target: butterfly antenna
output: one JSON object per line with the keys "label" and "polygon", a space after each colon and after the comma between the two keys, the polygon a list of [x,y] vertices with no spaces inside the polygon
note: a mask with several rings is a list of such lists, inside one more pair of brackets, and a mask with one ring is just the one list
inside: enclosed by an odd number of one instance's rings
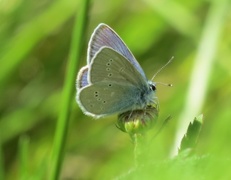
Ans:
{"label": "butterfly antenna", "polygon": [[156,84],[160,84],[166,86],[172,87],[173,85],[168,83],[156,82],[154,83]]}
{"label": "butterfly antenna", "polygon": [[[172,56],[170,60],[156,72],[152,78],[151,81],[153,81],[153,80],[159,72],[160,72],[170,63],[171,63],[174,58],[174,56]],[[160,83],[158,84],[163,84],[164,86],[164,83]],[[165,84],[165,85],[169,86],[170,85]],[[171,84],[170,86],[172,86]]]}

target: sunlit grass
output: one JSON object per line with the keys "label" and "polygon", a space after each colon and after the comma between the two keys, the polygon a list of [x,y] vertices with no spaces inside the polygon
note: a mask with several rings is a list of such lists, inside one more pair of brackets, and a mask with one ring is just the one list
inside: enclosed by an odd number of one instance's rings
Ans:
{"label": "sunlit grass", "polygon": [[181,140],[187,129],[187,127],[192,118],[198,114],[201,113],[204,102],[206,97],[206,93],[208,88],[210,74],[212,73],[212,67],[213,67],[219,43],[220,36],[224,25],[224,17],[227,12],[228,1],[214,1],[211,5],[207,16],[205,25],[202,31],[201,40],[200,39],[198,50],[196,54],[194,65],[191,76],[185,106],[181,114],[179,121],[179,126],[177,132],[172,154],[176,154],[178,148],[179,148]]}

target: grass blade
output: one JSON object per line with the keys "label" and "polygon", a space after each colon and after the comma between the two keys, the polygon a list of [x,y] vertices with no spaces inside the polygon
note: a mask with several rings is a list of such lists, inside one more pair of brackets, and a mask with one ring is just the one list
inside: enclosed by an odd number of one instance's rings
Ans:
{"label": "grass blade", "polygon": [[5,175],[4,174],[4,164],[3,151],[2,143],[0,141],[0,179],[4,179]]}
{"label": "grass blade", "polygon": [[[68,0],[70,1],[58,1],[45,11],[39,16],[34,18],[33,21],[29,22],[21,28],[21,30],[14,36],[10,39],[4,47],[1,47],[0,56],[1,61],[0,74],[0,83],[2,84],[5,80],[16,67],[23,61],[25,57],[39,41],[63,24],[73,13],[76,9],[76,5],[79,1]],[[59,13],[64,12],[66,13]]]}
{"label": "grass blade", "polygon": [[185,108],[182,112],[181,116],[179,119],[178,131],[176,134],[175,141],[172,150],[172,156],[176,155],[181,142],[181,140],[185,133],[186,133],[189,122],[189,119],[193,119],[197,114],[199,114],[203,106],[208,85],[210,74],[212,70],[212,66],[214,62],[218,43],[225,18],[224,17],[228,10],[228,5],[229,1],[227,0],[217,1],[219,0],[213,0],[210,9],[208,13],[206,22],[203,30],[201,39],[196,56],[190,82],[186,101]]}
{"label": "grass blade", "polygon": [[53,180],[58,179],[60,172],[63,156],[63,150],[64,150],[67,133],[67,129],[68,125],[69,117],[71,106],[73,99],[74,90],[76,78],[76,74],[78,65],[78,61],[80,58],[82,51],[82,45],[87,22],[87,17],[89,2],[89,0],[83,0],[81,8],[78,12],[79,12],[76,17],[75,28],[74,26],[73,34],[72,38],[73,37],[70,51],[69,56],[67,71],[65,79],[62,97],[61,108],[56,128],[54,143],[51,159],[51,166],[50,177],[49,179]]}
{"label": "grass blade", "polygon": [[20,179],[22,180],[26,179],[29,179],[29,167],[28,163],[29,161],[28,157],[29,153],[29,137],[25,136],[21,136],[19,140],[19,156],[20,166],[19,164],[20,170]]}

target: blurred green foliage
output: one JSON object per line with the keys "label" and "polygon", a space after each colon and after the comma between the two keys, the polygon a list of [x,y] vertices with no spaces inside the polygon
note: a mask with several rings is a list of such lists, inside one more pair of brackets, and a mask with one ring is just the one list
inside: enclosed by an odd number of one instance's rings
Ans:
{"label": "blurred green foliage", "polygon": [[[228,0],[186,1],[181,0],[163,1],[140,0],[136,1],[127,0],[123,1],[92,0],[90,6],[88,27],[86,31],[87,35],[84,45],[81,60],[81,66],[86,64],[87,43],[93,30],[99,23],[104,22],[114,29],[124,40],[140,63],[149,78],[173,56],[175,57],[173,62],[156,77],[154,81],[172,83],[173,87],[158,86],[157,93],[160,104],[160,124],[169,114],[173,117],[168,123],[158,137],[149,142],[149,165],[138,169],[132,169],[134,163],[133,154],[133,145],[128,135],[118,130],[115,125],[117,117],[113,116],[98,120],[83,115],[75,101],[74,95],[65,149],[65,156],[61,173],[61,179],[109,179],[117,177],[123,179],[145,177],[155,177],[161,179],[169,179],[175,177],[179,179],[228,179],[231,175],[229,170],[231,146],[230,140],[231,132],[231,95],[231,45],[230,3]],[[61,95],[65,74],[68,70],[66,66],[71,42],[75,16],[80,7],[81,0],[36,1],[16,0],[0,0],[0,122],[0,178],[11,179],[43,179],[49,171],[49,162],[53,144],[56,125],[60,109]],[[178,130],[178,120],[187,104],[187,96],[191,82],[196,80],[191,77],[199,47],[204,48],[203,52],[212,54],[213,61],[208,66],[201,62],[201,69],[209,76],[203,89],[200,85],[192,87],[205,92],[205,96],[193,95],[196,105],[201,99],[203,105],[199,112],[193,116],[203,113],[204,121],[195,151],[195,155],[186,159],[180,156],[175,159],[168,158],[172,148],[175,135]],[[216,45],[214,50],[210,52],[208,47],[200,47],[203,36],[212,37],[214,28],[220,28]],[[222,14],[221,20],[215,21],[216,17],[220,15],[215,13],[209,21],[218,23],[211,29],[203,30],[208,22],[208,16],[211,12],[211,7],[217,12]],[[155,130],[150,130],[148,136],[154,136]],[[209,38],[204,40],[209,44],[213,45]],[[210,72],[206,72],[210,65],[212,67]],[[188,117],[187,121],[192,121],[193,117]],[[199,82],[204,75],[197,77]]]}

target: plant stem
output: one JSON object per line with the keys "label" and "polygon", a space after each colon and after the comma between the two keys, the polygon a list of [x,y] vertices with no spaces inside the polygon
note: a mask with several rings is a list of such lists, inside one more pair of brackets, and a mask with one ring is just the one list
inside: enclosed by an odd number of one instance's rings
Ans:
{"label": "plant stem", "polygon": [[145,156],[144,150],[145,152],[144,146],[145,148],[145,137],[144,135],[139,133],[135,133],[133,136],[133,139],[132,137],[134,144],[134,156],[135,166],[137,167],[144,161],[145,157],[144,154]]}
{"label": "plant stem", "polygon": [[61,108],[56,128],[53,150],[51,156],[51,166],[49,174],[50,178],[48,179],[54,180],[58,179],[60,172],[61,166],[63,159],[63,152],[65,145],[67,134],[67,129],[68,125],[71,106],[73,99],[74,90],[76,78],[76,74],[78,66],[78,61],[81,57],[85,31],[87,22],[87,17],[89,2],[91,0],[83,0],[75,20],[75,24],[73,32],[72,41],[69,56],[67,71],[64,84],[61,104]]}

